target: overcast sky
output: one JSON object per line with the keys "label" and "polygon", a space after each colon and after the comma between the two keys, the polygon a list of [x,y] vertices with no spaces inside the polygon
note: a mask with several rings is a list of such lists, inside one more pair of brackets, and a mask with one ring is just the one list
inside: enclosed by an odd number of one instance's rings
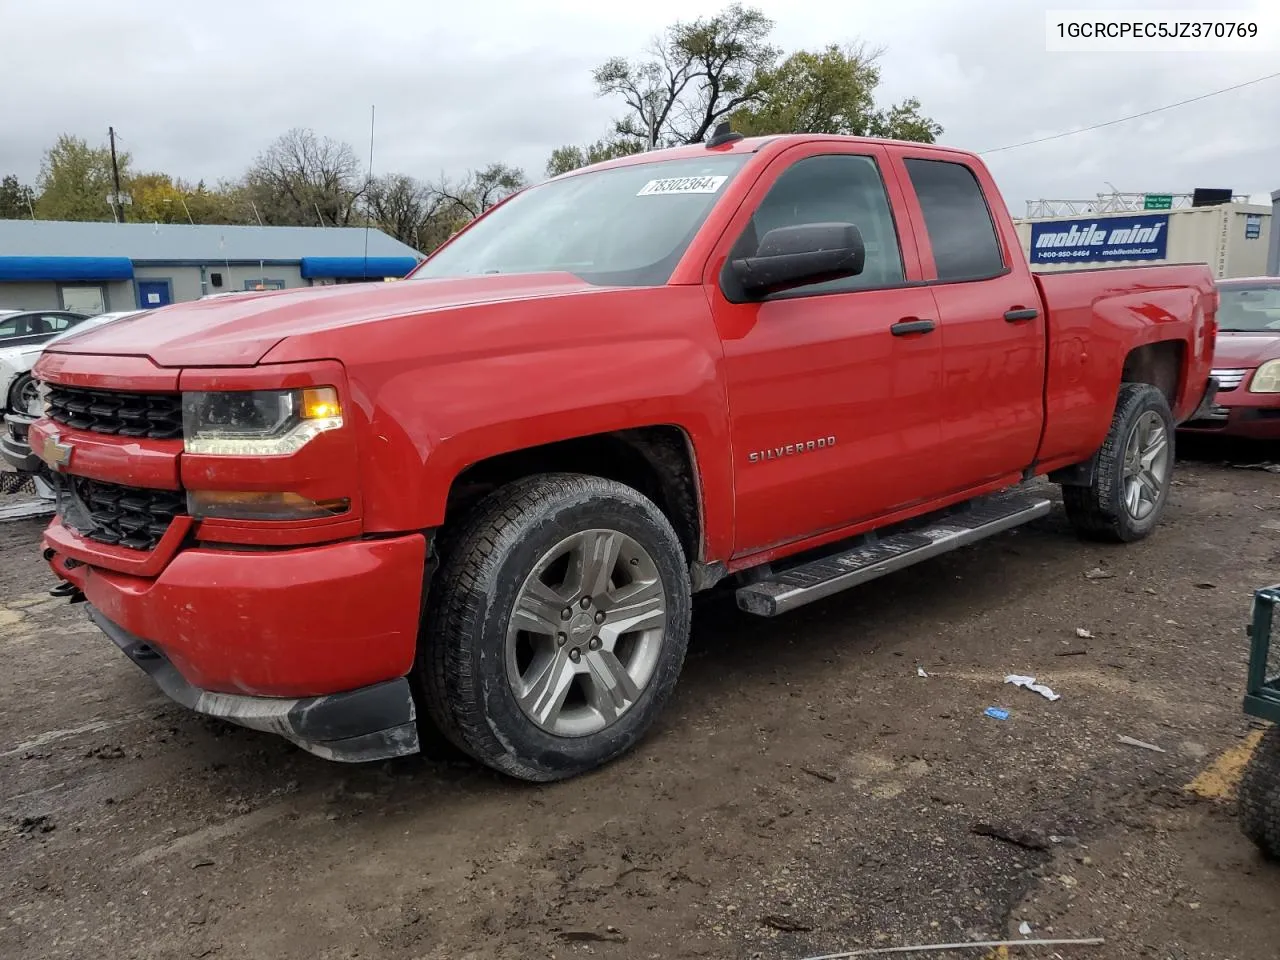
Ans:
{"label": "overcast sky", "polygon": [[[399,171],[430,178],[503,159],[538,177],[552,147],[600,137],[620,105],[594,97],[589,70],[608,55],[634,55],[668,23],[720,10],[721,0],[537,0],[363,0],[223,0],[199,5],[162,0],[0,0],[5,52],[0,57],[0,170],[34,180],[43,149],[64,130],[101,142],[114,124],[139,170],[156,169],[195,180],[236,176],[260,148],[289,127],[304,126],[347,141],[366,156],[370,104],[377,104],[376,172]],[[1280,54],[1070,54],[1045,52],[1044,10],[1063,6],[1113,8],[1121,4],[1017,0],[757,0],[776,23],[775,41],[787,50],[860,40],[884,47],[882,102],[914,95],[944,128],[943,142],[980,151],[1096,123],[1243,82],[1280,69]],[[1014,214],[1031,198],[1091,197],[1101,190],[1187,191],[1200,185],[1260,194],[1280,188],[1280,78],[1141,120],[987,157]],[[1124,8],[1212,7],[1208,2],[1127,0]],[[1276,0],[1226,0],[1226,6],[1246,9]]]}

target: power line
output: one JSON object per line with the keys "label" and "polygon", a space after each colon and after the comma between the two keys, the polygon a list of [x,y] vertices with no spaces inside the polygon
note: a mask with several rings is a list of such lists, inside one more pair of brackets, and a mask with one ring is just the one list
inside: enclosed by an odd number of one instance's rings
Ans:
{"label": "power line", "polygon": [[1048,136],[981,151],[980,155],[995,153],[1030,145],[1042,143],[1102,128],[1140,118],[1213,97],[1279,77],[1280,73],[1274,73],[1268,75],[1198,96],[1126,116],[1085,127]]}

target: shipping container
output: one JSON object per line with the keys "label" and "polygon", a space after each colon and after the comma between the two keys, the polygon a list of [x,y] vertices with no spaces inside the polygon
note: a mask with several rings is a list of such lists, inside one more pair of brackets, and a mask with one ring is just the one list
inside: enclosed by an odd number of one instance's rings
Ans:
{"label": "shipping container", "polygon": [[1141,210],[1080,216],[1023,219],[1016,221],[1019,239],[1035,272],[1166,263],[1206,263],[1218,279],[1265,275],[1272,216],[1271,207],[1235,202],[1220,205],[1159,211]]}

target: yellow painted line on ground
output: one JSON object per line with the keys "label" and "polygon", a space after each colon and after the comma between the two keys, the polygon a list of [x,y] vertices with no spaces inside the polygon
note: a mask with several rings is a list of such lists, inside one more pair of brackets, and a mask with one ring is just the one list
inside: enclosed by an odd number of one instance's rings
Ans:
{"label": "yellow painted line on ground", "polygon": [[1235,798],[1244,770],[1262,738],[1264,731],[1257,730],[1252,732],[1238,744],[1223,752],[1214,763],[1203,771],[1183,788],[1188,791],[1208,800],[1230,801]]}

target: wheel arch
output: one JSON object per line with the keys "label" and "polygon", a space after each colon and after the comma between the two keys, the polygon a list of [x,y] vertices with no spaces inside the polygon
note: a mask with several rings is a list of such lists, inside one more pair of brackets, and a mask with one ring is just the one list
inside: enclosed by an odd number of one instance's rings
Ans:
{"label": "wheel arch", "polygon": [[563,472],[595,476],[623,483],[651,499],[668,518],[676,532],[689,564],[700,562],[704,554],[704,516],[701,483],[692,439],[682,427],[664,424],[582,436],[501,453],[469,465],[452,480],[445,503],[446,526],[468,513],[485,495],[502,486],[535,474]]}
{"label": "wheel arch", "polygon": [[1186,342],[1180,339],[1167,339],[1144,344],[1131,349],[1125,358],[1121,374],[1121,383],[1146,383],[1157,387],[1164,395],[1171,411],[1177,409],[1185,379],[1186,359]]}

